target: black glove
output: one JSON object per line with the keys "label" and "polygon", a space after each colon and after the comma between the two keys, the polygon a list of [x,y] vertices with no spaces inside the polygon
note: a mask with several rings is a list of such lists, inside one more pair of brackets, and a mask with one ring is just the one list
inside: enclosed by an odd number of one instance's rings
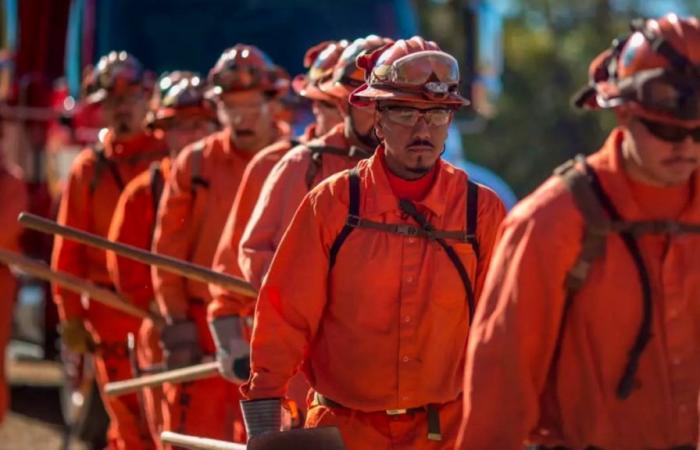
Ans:
{"label": "black glove", "polygon": [[248,438],[250,440],[262,434],[269,432],[279,432],[281,428],[281,410],[282,398],[270,398],[265,399],[241,401],[241,407]]}
{"label": "black glove", "polygon": [[202,356],[202,351],[198,339],[198,334],[196,324],[190,320],[182,320],[165,325],[161,332],[161,343],[164,353],[164,358],[167,369],[170,370],[193,365],[201,362]]}

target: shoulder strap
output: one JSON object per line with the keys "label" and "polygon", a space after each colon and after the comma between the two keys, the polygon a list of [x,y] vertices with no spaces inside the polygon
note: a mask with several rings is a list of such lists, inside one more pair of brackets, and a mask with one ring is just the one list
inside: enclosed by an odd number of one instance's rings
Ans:
{"label": "shoulder strap", "polygon": [[158,208],[160,199],[163,191],[165,182],[163,172],[161,169],[161,162],[153,162],[150,166],[149,170],[150,176],[150,189],[151,193],[153,210],[155,215],[157,215]]}
{"label": "shoulder strap", "polygon": [[96,158],[95,168],[93,174],[89,187],[89,191],[92,196],[96,190],[105,166],[110,172],[120,192],[124,189],[124,183],[117,166],[114,161],[106,157],[105,152],[104,144],[98,141],[91,148]]}
{"label": "shoulder strap", "polygon": [[194,144],[191,154],[191,162],[190,166],[191,170],[191,175],[190,182],[192,191],[195,192],[197,187],[208,189],[210,185],[209,181],[202,177],[202,166],[203,154],[205,146],[205,140],[201,140]]}
{"label": "shoulder strap", "polygon": [[565,284],[568,296],[572,297],[582,288],[586,281],[593,263],[597,259],[604,255],[607,237],[610,229],[610,219],[593,189],[585,160],[581,154],[574,159],[569,161],[555,170],[555,174],[560,178],[571,194],[577,208],[583,217],[584,223],[584,230],[581,249],[578,258],[567,274]]}
{"label": "shoulder strap", "polygon": [[150,189],[153,215],[154,219],[151,229],[151,238],[153,235],[157,219],[160,201],[164,187],[165,182],[160,163],[156,161],[151,164],[149,168],[150,178]]}
{"label": "shoulder strap", "polygon": [[315,178],[322,166],[323,154],[330,154],[347,157],[351,159],[362,160],[372,155],[357,147],[343,148],[330,146],[316,145],[308,145],[311,154],[311,158],[305,177],[306,183],[309,190],[313,187]]}
{"label": "shoulder strap", "polygon": [[467,228],[467,237],[479,261],[480,258],[480,248],[477,237],[478,209],[478,194],[479,188],[478,184],[468,179],[467,186],[467,216],[466,220]]}
{"label": "shoulder strap", "polygon": [[349,169],[349,199],[348,216],[345,224],[336,238],[331,247],[329,255],[329,270],[334,267],[337,255],[344,242],[355,227],[353,224],[359,218],[360,202],[360,177],[357,168]]}

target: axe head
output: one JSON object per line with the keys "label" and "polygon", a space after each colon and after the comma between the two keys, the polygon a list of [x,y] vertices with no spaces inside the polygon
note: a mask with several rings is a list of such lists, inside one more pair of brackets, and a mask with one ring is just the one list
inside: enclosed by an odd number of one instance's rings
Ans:
{"label": "axe head", "polygon": [[346,450],[339,429],[335,427],[319,427],[321,428],[295,429],[289,431],[265,433],[248,441],[247,450]]}

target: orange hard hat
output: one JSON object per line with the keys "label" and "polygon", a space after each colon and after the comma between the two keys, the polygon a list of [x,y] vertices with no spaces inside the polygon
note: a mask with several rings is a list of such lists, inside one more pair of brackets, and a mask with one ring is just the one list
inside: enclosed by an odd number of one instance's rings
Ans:
{"label": "orange hard hat", "polygon": [[158,82],[151,109],[148,114],[146,121],[148,126],[152,128],[159,128],[167,126],[168,122],[186,117],[199,116],[215,122],[216,118],[215,108],[211,101],[205,97],[204,83],[196,73],[183,71],[175,71],[161,76]]}
{"label": "orange hard hat", "polygon": [[308,69],[308,73],[298,75],[293,79],[292,86],[295,92],[302,97],[314,100],[331,100],[331,97],[320,90],[319,85],[332,77],[334,67],[343,51],[348,45],[348,40],[342,40],[340,41],[325,41],[314,46],[307,50],[304,59],[304,67]]}
{"label": "orange hard hat", "polygon": [[243,44],[238,44],[224,51],[213,68],[209,72],[208,81],[212,88],[209,94],[218,95],[228,92],[255,90],[263,91],[277,97],[283,96],[289,88],[289,76],[285,70],[274,64],[268,55],[255,46]]}
{"label": "orange hard hat", "polygon": [[152,80],[144,70],[140,62],[132,55],[124,51],[113,51],[99,59],[98,63],[84,74],[83,86],[86,103],[98,103],[103,101],[110,93],[123,90],[129,87],[135,86],[150,87]]}
{"label": "orange hard hat", "polygon": [[338,100],[346,102],[351,92],[362,84],[364,80],[364,73],[362,69],[355,64],[358,57],[372,52],[380,48],[393,43],[393,40],[375,35],[368,35],[368,36],[354,40],[350,45],[346,47],[338,59],[335,66],[331,77],[319,85],[320,90],[325,93]]}
{"label": "orange hard hat", "polygon": [[575,96],[574,103],[577,107],[590,109],[625,108],[635,115],[651,120],[690,127],[700,125],[700,24],[696,18],[681,18],[674,14],[668,14],[658,19],[638,19],[631,22],[632,33],[625,38],[613,41],[613,46],[596,57],[589,67],[589,84]]}
{"label": "orange hard hat", "polygon": [[388,47],[358,58],[357,64],[366,71],[367,81],[352,93],[351,102],[358,105],[365,105],[369,103],[384,100],[417,102],[447,105],[459,107],[469,103],[459,93],[460,72],[457,60],[452,56],[442,51],[436,43],[415,36],[407,40],[400,40]]}

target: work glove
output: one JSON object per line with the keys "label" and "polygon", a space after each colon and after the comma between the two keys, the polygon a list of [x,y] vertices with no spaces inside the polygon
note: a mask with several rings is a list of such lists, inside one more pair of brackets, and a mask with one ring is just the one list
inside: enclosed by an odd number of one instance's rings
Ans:
{"label": "work glove", "polygon": [[279,432],[281,428],[281,412],[282,398],[267,398],[269,399],[248,400],[240,402],[248,439],[249,441],[267,432]]}
{"label": "work glove", "polygon": [[165,363],[168,370],[171,370],[196,364],[202,361],[202,351],[198,339],[197,325],[191,320],[179,320],[174,322],[166,324],[161,331],[161,343]]}
{"label": "work glove", "polygon": [[216,356],[219,363],[219,371],[224,378],[237,384],[241,384],[249,379],[250,371],[250,345],[248,341],[244,339],[241,318],[236,316],[222,316],[208,323],[216,346]]}
{"label": "work glove", "polygon": [[87,353],[93,351],[95,347],[95,344],[90,334],[85,327],[83,319],[75,318],[63,322],[60,327],[61,340],[65,348],[72,352],[80,354]]}

